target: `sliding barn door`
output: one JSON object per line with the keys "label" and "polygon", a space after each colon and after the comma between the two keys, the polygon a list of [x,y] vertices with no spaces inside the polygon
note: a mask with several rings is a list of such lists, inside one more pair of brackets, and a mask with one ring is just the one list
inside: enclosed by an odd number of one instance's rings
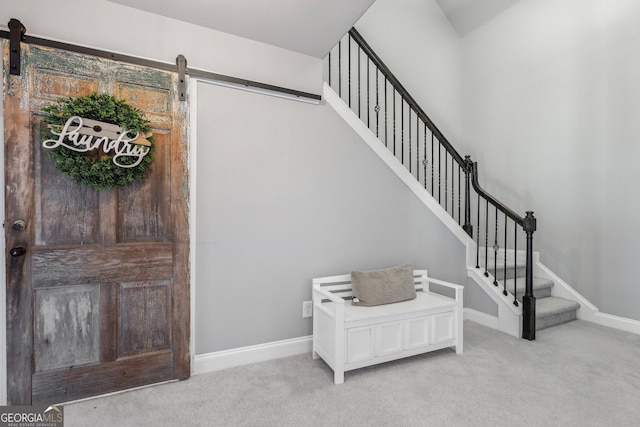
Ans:
{"label": "sliding barn door", "polygon": [[[173,73],[62,51],[26,45],[22,46],[22,75],[9,75],[9,49],[6,41],[3,46],[5,89],[4,100],[5,152],[5,215],[7,308],[8,392],[10,404],[52,404],[168,380],[187,378],[190,372],[189,343],[189,249],[186,103],[177,100],[177,76]],[[156,149],[153,162],[145,177],[119,189],[98,190],[76,183],[59,172],[42,147],[42,108],[59,98],[84,96],[96,91],[111,94],[142,110],[152,125]]]}

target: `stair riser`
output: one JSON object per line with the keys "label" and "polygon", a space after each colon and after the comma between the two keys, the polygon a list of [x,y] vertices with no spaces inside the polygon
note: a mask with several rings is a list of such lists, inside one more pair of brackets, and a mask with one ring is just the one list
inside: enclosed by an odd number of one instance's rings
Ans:
{"label": "stair riser", "polygon": [[[550,297],[552,293],[551,292],[551,288],[545,288],[541,289],[534,289],[533,293],[534,297],[538,299],[548,297]],[[519,301],[522,301],[522,297],[524,293],[524,290],[518,290],[516,297]]]}
{"label": "stair riser", "polygon": [[569,310],[564,312],[554,314],[542,317],[536,316],[536,330],[539,330],[574,320],[577,318],[576,310]]}
{"label": "stair riser", "polygon": [[[552,296],[551,287],[546,287],[544,288],[534,289],[533,292],[534,297],[538,299]],[[522,297],[524,293],[524,288],[520,288],[522,289],[517,289],[516,295],[516,299],[522,303]],[[503,290],[503,286],[501,282],[498,282],[498,288]],[[513,290],[510,286],[506,289],[513,295]]]}

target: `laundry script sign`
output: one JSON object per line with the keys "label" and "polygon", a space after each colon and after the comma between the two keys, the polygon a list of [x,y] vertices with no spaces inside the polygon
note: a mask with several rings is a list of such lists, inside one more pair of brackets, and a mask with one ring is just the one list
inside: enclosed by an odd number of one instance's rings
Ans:
{"label": "laundry script sign", "polygon": [[[57,136],[57,139],[47,139],[42,142],[44,148],[53,149],[61,146],[77,152],[88,152],[94,150],[100,150],[104,153],[112,156],[112,160],[115,165],[122,168],[132,168],[138,166],[146,155],[150,153],[151,143],[146,139],[151,135],[142,135],[138,132],[133,133],[117,125],[75,116],[70,116],[62,127],[53,125],[50,133]],[[131,159],[134,161],[127,161],[123,162],[124,159]]]}

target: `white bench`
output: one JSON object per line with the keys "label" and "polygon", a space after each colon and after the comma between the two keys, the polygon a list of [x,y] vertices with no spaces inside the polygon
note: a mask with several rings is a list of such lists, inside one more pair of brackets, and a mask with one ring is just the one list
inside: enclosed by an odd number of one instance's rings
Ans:
{"label": "white bench", "polygon": [[[427,270],[413,270],[417,295],[416,299],[371,307],[351,305],[352,291],[350,274],[313,279],[313,359],[320,357],[334,370],[334,384],[344,383],[344,372],[355,369],[453,346],[457,354],[463,353],[463,286],[428,278]],[[430,291],[430,283],[454,289],[455,297],[450,298]]]}

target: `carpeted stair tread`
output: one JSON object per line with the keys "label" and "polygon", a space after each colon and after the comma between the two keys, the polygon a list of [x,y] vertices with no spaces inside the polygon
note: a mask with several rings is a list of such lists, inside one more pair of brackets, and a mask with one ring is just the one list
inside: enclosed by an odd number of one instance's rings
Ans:
{"label": "carpeted stair tread", "polygon": [[[554,285],[553,281],[549,279],[538,277],[533,277],[533,293],[536,298],[542,298],[551,296],[551,289]],[[520,301],[525,289],[525,279],[523,278],[516,279],[506,279],[507,290],[513,294],[514,286],[514,281],[516,286],[516,298]],[[498,279],[499,286],[503,286],[503,281]]]}
{"label": "carpeted stair tread", "polygon": [[581,307],[577,302],[563,298],[559,297],[548,297],[546,298],[540,298],[536,300],[536,313],[541,316],[550,315],[569,310],[573,309],[576,310]]}
{"label": "carpeted stair tread", "polygon": [[546,297],[542,298],[536,299],[536,329],[538,330],[577,319],[576,318],[576,312],[580,307],[579,303],[560,297]]}
{"label": "carpeted stair tread", "polygon": [[[526,267],[526,263],[523,261],[519,261],[515,263],[511,260],[507,261],[506,268],[506,278],[511,279],[515,277],[522,277],[525,275]],[[494,269],[494,264],[492,260],[489,261],[488,268],[487,272],[498,279],[503,279],[505,275],[504,276],[505,266],[503,262],[499,260],[496,267],[498,268]],[[484,265],[481,266],[484,272]]]}

